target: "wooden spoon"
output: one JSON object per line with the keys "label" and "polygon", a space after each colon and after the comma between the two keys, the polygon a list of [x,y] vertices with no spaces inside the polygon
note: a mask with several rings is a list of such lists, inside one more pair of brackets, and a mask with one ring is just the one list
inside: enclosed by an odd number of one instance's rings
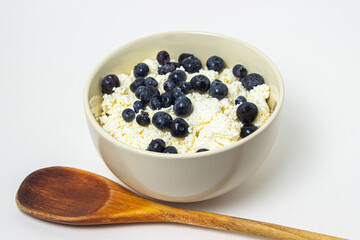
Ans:
{"label": "wooden spoon", "polygon": [[30,174],[22,183],[17,193],[16,202],[19,209],[30,215],[43,220],[70,225],[89,225],[123,223],[154,222],[165,222],[180,223],[239,232],[276,239],[296,240],[313,239],[342,239],[334,237],[268,223],[210,213],[172,207],[149,200],[139,196],[116,183],[99,175],[78,169],[65,167],[51,167],[38,170]]}

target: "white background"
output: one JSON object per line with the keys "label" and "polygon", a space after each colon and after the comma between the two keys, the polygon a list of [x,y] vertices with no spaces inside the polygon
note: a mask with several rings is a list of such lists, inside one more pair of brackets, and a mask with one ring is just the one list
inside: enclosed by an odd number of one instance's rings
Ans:
{"label": "white background", "polygon": [[284,78],[286,91],[280,134],[268,159],[255,175],[236,190],[215,199],[197,203],[171,205],[264,221],[352,239],[360,239],[360,173],[360,128],[359,122],[360,68],[359,1],[228,1],[224,0],[197,2],[193,0],[171,1],[39,1],[0,1],[0,114],[1,198],[0,239],[174,239],[259,239],[241,234],[173,224],[135,224],[94,227],[72,227],[48,223],[29,217],[18,210],[15,204],[15,194],[21,182],[29,173],[40,168],[59,165],[70,166],[92,171],[117,181],[104,164],[93,146],[86,125],[82,103],[82,93],[86,78],[100,59],[117,47],[139,37],[159,32],[175,30],[200,30],[220,33],[243,40],[257,47],[272,59],[278,67]]}

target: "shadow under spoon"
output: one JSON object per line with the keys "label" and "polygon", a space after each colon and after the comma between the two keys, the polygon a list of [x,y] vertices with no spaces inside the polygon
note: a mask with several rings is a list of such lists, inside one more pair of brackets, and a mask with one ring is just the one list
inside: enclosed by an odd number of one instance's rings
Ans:
{"label": "shadow under spoon", "polygon": [[51,167],[38,170],[30,174],[21,184],[16,196],[16,202],[19,209],[32,216],[47,221],[71,225],[91,225],[125,223],[158,222],[179,223],[232,231],[276,239],[291,239],[295,240],[314,239],[342,239],[335,237],[287,227],[263,222],[205,212],[183,209],[169,206],[141,197],[118,184],[97,174],[73,168],[63,167]]}

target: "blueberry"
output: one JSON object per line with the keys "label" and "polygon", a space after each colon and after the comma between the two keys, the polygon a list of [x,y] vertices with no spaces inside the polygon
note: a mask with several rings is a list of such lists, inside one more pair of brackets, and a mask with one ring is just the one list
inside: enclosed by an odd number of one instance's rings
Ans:
{"label": "blueberry", "polygon": [[214,79],[212,83],[213,84],[217,84],[217,85],[223,82],[217,79]]}
{"label": "blueberry", "polygon": [[169,146],[165,148],[163,152],[163,153],[176,154],[178,153],[177,149],[173,146]]}
{"label": "blueberry", "polygon": [[222,58],[221,58],[217,56],[213,56],[208,59],[206,64],[208,69],[211,70],[218,71],[216,72],[221,72],[224,68],[225,64]]}
{"label": "blueberry", "polygon": [[257,106],[253,103],[250,102],[246,102],[242,104],[237,108],[236,114],[238,118],[241,122],[245,124],[253,122],[256,118],[258,114],[258,110]]}
{"label": "blueberry", "polygon": [[245,82],[245,77],[241,77],[243,78],[240,78],[240,82],[241,82],[244,87],[245,85],[244,80]]}
{"label": "blueberry", "polygon": [[159,66],[161,67],[158,67],[158,74],[161,75],[165,75],[166,74],[163,66]]}
{"label": "blueberry", "polygon": [[162,94],[161,94],[160,98],[162,107],[165,108],[167,108],[171,106],[174,102],[172,95],[172,93],[170,92],[166,92]]}
{"label": "blueberry", "polygon": [[176,86],[174,82],[170,81],[165,81],[163,85],[164,90],[167,92],[171,92]]}
{"label": "blueberry", "polygon": [[155,91],[154,90],[155,96],[160,97],[160,92],[157,88],[153,88]]}
{"label": "blueberry", "polygon": [[264,84],[264,78],[260,75],[256,73],[252,73],[252,74],[247,75],[243,81],[243,84],[246,89],[249,90],[253,89],[256,86]]}
{"label": "blueberry", "polygon": [[165,142],[161,139],[157,138],[159,139],[155,139],[151,141],[147,149],[147,150],[155,152],[163,152],[165,149]]}
{"label": "blueberry", "polygon": [[143,86],[145,85],[144,82],[144,78],[142,77],[138,77],[140,78],[136,78],[130,85],[130,90],[133,92],[137,91],[136,90],[139,86]]}
{"label": "blueberry", "polygon": [[178,63],[170,62],[168,63],[165,64],[165,65],[158,68],[158,74],[163,75],[167,74],[167,73],[175,71],[176,69],[179,65]]}
{"label": "blueberry", "polygon": [[168,52],[163,50],[164,51],[161,51],[158,53],[156,58],[158,62],[160,65],[164,65],[170,61],[170,57]]}
{"label": "blueberry", "polygon": [[180,88],[176,87],[178,88],[174,88],[171,93],[172,93],[173,99],[175,100],[179,97],[184,96],[184,93],[183,92]]}
{"label": "blueberry", "polygon": [[190,115],[192,111],[192,103],[190,99],[185,96],[178,97],[175,101],[173,109],[175,114],[180,117],[186,117]]}
{"label": "blueberry", "polygon": [[134,71],[134,76],[137,77],[145,77],[149,72],[149,68],[147,64],[143,63],[141,63],[137,64],[134,68],[133,73]]}
{"label": "blueberry", "polygon": [[136,98],[140,99],[140,95],[143,90],[144,90],[145,86],[140,86],[136,89],[135,94]]}
{"label": "blueberry", "polygon": [[182,82],[186,80],[187,76],[185,72],[181,70],[176,70],[172,72],[169,76],[168,80],[172,82],[177,86]]}
{"label": "blueberry", "polygon": [[183,53],[179,56],[178,60],[179,64],[182,64],[183,60],[189,57],[194,57],[194,55],[189,53]]}
{"label": "blueberry", "polygon": [[168,63],[172,65],[176,68],[175,69],[180,67],[181,65],[177,62],[170,62]]}
{"label": "blueberry", "polygon": [[210,80],[204,75],[201,74],[194,76],[190,81],[192,89],[196,91],[202,92],[206,92],[210,87]]}
{"label": "blueberry", "polygon": [[182,91],[184,94],[188,94],[191,90],[191,83],[189,82],[181,82],[179,85],[179,87]]}
{"label": "blueberry", "polygon": [[156,87],[158,86],[158,82],[152,77],[147,77],[146,79],[145,77],[144,84],[146,86]]}
{"label": "blueberry", "polygon": [[146,126],[150,124],[150,121],[149,114],[144,111],[142,111],[142,113],[136,116],[136,121],[139,125],[144,126]]}
{"label": "blueberry", "polygon": [[156,127],[161,130],[168,129],[169,129],[173,119],[172,118],[168,113],[159,111],[160,112],[155,113],[152,118],[152,122],[154,125]]}
{"label": "blueberry", "polygon": [[236,105],[241,104],[247,102],[246,98],[243,96],[238,96],[235,101],[235,103]]}
{"label": "blueberry", "polygon": [[122,113],[122,118],[123,116],[124,121],[129,122],[133,121],[135,117],[135,113],[132,109],[128,108],[124,109]]}
{"label": "blueberry", "polygon": [[240,137],[243,138],[244,138],[251,134],[257,130],[257,127],[253,125],[248,123],[248,124],[243,125],[242,129],[241,127]]}
{"label": "blueberry", "polygon": [[183,119],[181,118],[177,118],[171,123],[170,127],[170,131],[171,135],[178,138],[182,138],[186,137],[189,133],[188,130],[189,126],[187,122]]}
{"label": "blueberry", "polygon": [[133,107],[136,113],[137,113],[141,110],[144,110],[145,109],[145,105],[139,100],[138,100],[133,103]]}
{"label": "blueberry", "polygon": [[198,72],[202,67],[202,65],[201,61],[197,57],[191,56],[189,57],[184,59],[181,64],[187,72],[192,73]]}
{"label": "blueberry", "polygon": [[197,152],[202,152],[209,151],[209,149],[203,148],[199,149],[195,152],[199,153]]}
{"label": "blueberry", "polygon": [[240,78],[242,78],[246,76],[247,74],[247,70],[243,65],[239,64],[238,64],[234,66],[232,71],[234,76]]}
{"label": "blueberry", "polygon": [[140,95],[140,99],[144,104],[148,104],[151,98],[155,97],[159,97],[160,95],[160,93],[157,88],[156,90],[155,88],[146,86],[141,92]]}
{"label": "blueberry", "polygon": [[160,97],[152,97],[149,102],[149,107],[153,110],[157,110],[161,109],[161,102],[159,98]]}
{"label": "blueberry", "polygon": [[215,80],[212,84],[210,88],[209,89],[209,95],[220,100],[226,97],[228,92],[228,87],[223,83],[221,81]]}
{"label": "blueberry", "polygon": [[105,94],[109,94],[113,93],[113,88],[119,87],[120,86],[120,82],[117,76],[113,74],[112,74],[105,76],[105,77],[102,81],[101,85],[102,93]]}

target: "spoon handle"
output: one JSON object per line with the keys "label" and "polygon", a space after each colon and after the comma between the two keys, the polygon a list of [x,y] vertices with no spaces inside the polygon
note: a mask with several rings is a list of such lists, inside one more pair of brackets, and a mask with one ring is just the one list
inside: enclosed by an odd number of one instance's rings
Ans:
{"label": "spoon handle", "polygon": [[241,218],[233,217],[217,214],[198,211],[178,209],[176,208],[171,210],[168,221],[205,227],[238,232],[264,237],[275,239],[294,240],[339,240],[344,238],[340,238],[302,230],[283,226],[274,224],[257,221]]}

